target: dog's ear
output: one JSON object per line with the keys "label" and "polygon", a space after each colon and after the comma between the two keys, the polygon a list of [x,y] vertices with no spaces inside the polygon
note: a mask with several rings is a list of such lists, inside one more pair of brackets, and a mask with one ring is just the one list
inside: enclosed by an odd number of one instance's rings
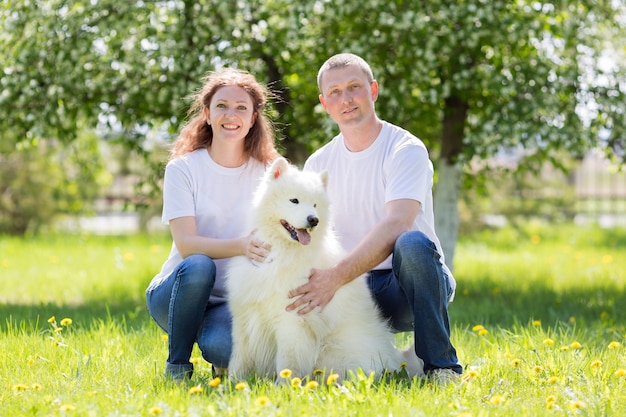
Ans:
{"label": "dog's ear", "polygon": [[288,163],[286,159],[282,157],[280,157],[273,162],[269,169],[269,174],[270,178],[277,179],[286,171],[289,167]]}
{"label": "dog's ear", "polygon": [[320,177],[322,181],[324,188],[327,189],[328,183],[328,171],[322,171],[324,172],[320,173]]}

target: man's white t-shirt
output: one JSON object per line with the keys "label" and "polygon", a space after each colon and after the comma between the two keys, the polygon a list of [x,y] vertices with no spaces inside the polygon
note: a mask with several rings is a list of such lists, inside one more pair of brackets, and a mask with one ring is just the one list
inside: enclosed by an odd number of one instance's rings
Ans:
{"label": "man's white t-shirt", "polygon": [[[172,160],[167,165],[164,178],[162,223],[167,225],[171,219],[188,216],[195,217],[198,235],[206,237],[225,239],[247,236],[251,230],[245,230],[248,213],[252,204],[253,195],[265,171],[265,166],[257,160],[251,159],[243,166],[235,168],[226,168],[213,161],[206,149],[199,149]],[[151,288],[167,278],[183,259],[173,242],[169,257],[163,265],[161,271],[152,279]],[[209,301],[216,302],[227,300],[224,279],[224,270],[227,259],[214,259],[217,268],[216,281]]]}
{"label": "man's white t-shirt", "polygon": [[[435,232],[432,194],[433,178],[433,166],[424,143],[409,132],[383,120],[383,128],[375,141],[365,150],[358,152],[352,152],[347,149],[342,134],[337,135],[333,140],[318,150],[306,161],[304,169],[319,172],[326,170],[329,174],[328,188],[334,225],[344,249],[351,252],[365,236],[385,215],[385,203],[399,199],[412,199],[421,202],[421,210],[414,221],[413,228],[426,234],[436,246],[452,289],[456,288],[456,283],[445,261],[440,242]],[[380,264],[374,269],[391,269],[391,256]]]}

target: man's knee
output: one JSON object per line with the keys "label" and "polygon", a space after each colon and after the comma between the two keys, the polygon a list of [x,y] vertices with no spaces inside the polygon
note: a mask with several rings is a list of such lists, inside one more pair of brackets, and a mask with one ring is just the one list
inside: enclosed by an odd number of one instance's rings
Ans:
{"label": "man's knee", "polygon": [[425,256],[432,259],[433,252],[436,252],[436,247],[426,234],[420,231],[409,231],[400,235],[396,241],[394,248],[394,256],[399,256],[404,261],[422,262]]}

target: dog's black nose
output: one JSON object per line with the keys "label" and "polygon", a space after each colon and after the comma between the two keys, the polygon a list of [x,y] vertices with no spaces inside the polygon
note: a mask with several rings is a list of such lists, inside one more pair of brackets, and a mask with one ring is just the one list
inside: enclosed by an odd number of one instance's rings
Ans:
{"label": "dog's black nose", "polygon": [[310,215],[308,216],[307,217],[307,221],[310,226],[313,227],[317,226],[317,225],[319,222],[318,216]]}

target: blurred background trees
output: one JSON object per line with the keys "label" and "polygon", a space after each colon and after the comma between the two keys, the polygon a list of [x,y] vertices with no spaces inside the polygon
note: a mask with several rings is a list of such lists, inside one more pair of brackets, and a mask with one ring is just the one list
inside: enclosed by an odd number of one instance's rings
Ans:
{"label": "blurred background trees", "polygon": [[[300,165],[309,153],[333,137],[338,131],[319,104],[316,80],[317,69],[330,55],[349,50],[367,59],[382,89],[376,106],[381,117],[405,128],[425,140],[437,167],[436,198],[438,231],[451,260],[459,226],[458,204],[467,190],[483,189],[494,155],[514,148],[522,161],[515,168],[537,172],[547,163],[564,168],[563,155],[580,159],[590,148],[601,148],[609,157],[624,161],[626,20],[623,0],[542,2],[528,1],[495,2],[484,0],[459,1],[367,0],[356,2],[289,0],[70,1],[3,0],[0,12],[0,62],[4,63],[0,79],[0,129],[3,143],[0,165],[31,152],[40,155],[43,170],[51,170],[47,180],[55,179],[54,169],[62,171],[70,165],[46,159],[41,153],[65,155],[81,136],[96,134],[101,141],[114,142],[147,161],[142,183],[145,196],[157,189],[164,161],[158,150],[167,145],[184,122],[189,102],[184,98],[197,88],[204,73],[228,65],[249,70],[277,93],[270,114],[280,130],[282,153]],[[99,164],[83,165],[82,178],[93,191],[103,184]],[[15,194],[19,182],[2,171],[0,190]],[[16,212],[2,210],[2,219],[17,216]],[[44,186],[65,188],[62,179]]]}

